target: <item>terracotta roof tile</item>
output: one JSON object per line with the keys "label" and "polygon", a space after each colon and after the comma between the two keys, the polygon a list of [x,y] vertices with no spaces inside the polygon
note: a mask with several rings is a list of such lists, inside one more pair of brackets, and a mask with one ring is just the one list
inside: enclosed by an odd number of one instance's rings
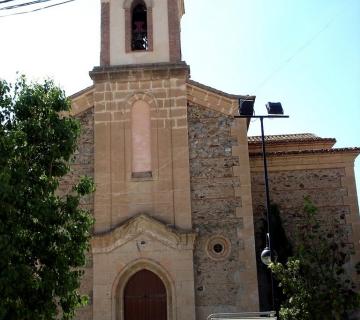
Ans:
{"label": "terracotta roof tile", "polygon": [[[265,138],[266,143],[276,143],[297,142],[313,142],[317,141],[321,142],[328,141],[332,142],[336,142],[336,139],[332,138],[322,138],[315,135],[311,133],[301,133],[299,134],[294,134],[272,135],[266,135]],[[249,144],[256,144],[261,143],[261,136],[249,136],[248,139]]]}

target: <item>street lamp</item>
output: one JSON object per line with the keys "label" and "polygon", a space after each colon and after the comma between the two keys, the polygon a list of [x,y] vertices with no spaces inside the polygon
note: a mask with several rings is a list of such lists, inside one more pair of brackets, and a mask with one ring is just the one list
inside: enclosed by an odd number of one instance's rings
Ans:
{"label": "street lamp", "polygon": [[[237,118],[245,118],[249,119],[253,118],[260,119],[261,127],[262,154],[263,158],[264,174],[266,201],[267,232],[266,237],[266,245],[265,249],[261,252],[261,261],[266,265],[270,265],[274,260],[274,253],[272,249],[271,243],[272,235],[271,231],[270,208],[270,198],[268,176],[267,160],[266,155],[265,140],[263,120],[270,118],[288,118],[290,117],[284,114],[282,106],[280,102],[269,102],[265,105],[269,115],[254,115],[254,100],[244,99],[239,99],[239,116],[234,116]],[[273,308],[275,308],[274,293],[274,286],[272,274],[270,272],[271,280],[272,296],[272,300]]]}
{"label": "street lamp", "polygon": [[271,264],[272,260],[272,252],[270,248],[269,239],[269,233],[267,233],[266,236],[266,246],[262,252],[261,255],[261,260],[265,265],[269,266]]}

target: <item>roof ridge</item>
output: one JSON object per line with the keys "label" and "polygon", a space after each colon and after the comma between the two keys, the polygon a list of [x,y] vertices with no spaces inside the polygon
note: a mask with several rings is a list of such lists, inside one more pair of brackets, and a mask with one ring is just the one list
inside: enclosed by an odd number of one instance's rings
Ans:
{"label": "roof ridge", "polygon": [[[290,133],[288,134],[276,134],[264,135],[267,137],[284,137],[282,136],[291,137],[303,136],[314,137],[320,137],[312,133]],[[262,137],[258,135],[253,135],[255,136],[248,136],[251,137]]]}

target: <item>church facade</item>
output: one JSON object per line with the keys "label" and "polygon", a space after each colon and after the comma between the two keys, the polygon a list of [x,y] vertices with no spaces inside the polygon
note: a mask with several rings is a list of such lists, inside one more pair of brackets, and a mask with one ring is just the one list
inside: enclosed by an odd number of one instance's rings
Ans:
{"label": "church facade", "polygon": [[[205,319],[211,313],[222,312],[258,311],[260,307],[256,249],[256,221],[264,203],[261,160],[258,138],[247,136],[248,122],[238,117],[239,99],[255,100],[254,96],[231,95],[190,80],[190,67],[181,60],[180,33],[180,21],[184,11],[183,0],[101,0],[101,62],[90,73],[94,85],[72,96],[72,114],[81,121],[83,129],[71,174],[63,181],[62,188],[67,191],[80,174],[92,176],[96,184],[96,193],[82,203],[93,213],[95,219],[94,232],[81,290],[90,296],[90,304],[78,312],[77,319],[116,320],[145,319],[178,320]],[[302,205],[303,196],[316,194],[315,203],[326,212],[343,217],[344,225],[349,228],[349,239],[356,252],[354,262],[360,258],[359,237],[360,231],[354,172],[354,161],[360,149],[333,149],[334,140],[299,134],[268,137],[270,182],[273,200],[286,212],[295,213]],[[291,227],[292,216],[285,216],[285,225]]]}

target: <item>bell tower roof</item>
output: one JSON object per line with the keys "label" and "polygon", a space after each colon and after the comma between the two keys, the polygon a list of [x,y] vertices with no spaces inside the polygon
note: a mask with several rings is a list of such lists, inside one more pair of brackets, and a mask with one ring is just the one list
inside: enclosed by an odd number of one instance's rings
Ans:
{"label": "bell tower roof", "polygon": [[184,0],[101,0],[101,48],[100,65],[104,66],[127,65],[153,63],[172,63],[181,61],[180,32],[180,24],[181,18],[184,13]]}

